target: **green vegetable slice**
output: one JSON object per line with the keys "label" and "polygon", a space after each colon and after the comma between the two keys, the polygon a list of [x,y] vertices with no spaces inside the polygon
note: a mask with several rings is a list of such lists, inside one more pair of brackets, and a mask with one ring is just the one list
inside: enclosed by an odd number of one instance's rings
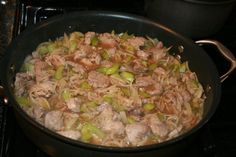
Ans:
{"label": "green vegetable slice", "polygon": [[57,69],[55,73],[54,77],[56,80],[60,80],[63,76],[64,66],[62,65],[60,65]]}
{"label": "green vegetable slice", "polygon": [[135,78],[134,74],[133,74],[130,72],[124,71],[120,73],[120,76],[128,82],[131,83],[133,82]]}
{"label": "green vegetable slice", "polygon": [[86,123],[82,126],[81,131],[81,140],[87,142],[91,140],[93,136],[94,133],[98,138],[102,138],[101,139],[105,137],[105,133],[94,125],[95,124],[90,123]]}

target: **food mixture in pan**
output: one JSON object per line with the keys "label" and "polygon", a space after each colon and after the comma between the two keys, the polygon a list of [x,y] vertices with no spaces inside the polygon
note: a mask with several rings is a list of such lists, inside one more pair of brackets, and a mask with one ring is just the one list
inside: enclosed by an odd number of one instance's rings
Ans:
{"label": "food mixture in pan", "polygon": [[127,33],[121,33],[117,34],[114,32],[108,33],[85,32],[87,33],[75,32],[71,33],[52,41],[42,42],[25,60],[20,72],[16,74],[15,87],[15,96],[18,103],[26,112],[38,122],[53,131],[69,138],[89,143],[100,145],[120,147],[128,147],[139,146],[162,142],[173,138],[180,135],[194,127],[201,120],[203,112],[203,106],[205,98],[203,89],[195,73],[190,70],[188,66],[188,62],[181,62],[180,59],[169,54],[168,50],[161,41],[147,37],[134,36]]}

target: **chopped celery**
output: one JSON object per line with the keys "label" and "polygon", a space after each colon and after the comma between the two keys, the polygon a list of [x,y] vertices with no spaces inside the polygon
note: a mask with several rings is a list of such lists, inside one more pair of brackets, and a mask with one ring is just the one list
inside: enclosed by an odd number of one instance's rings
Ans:
{"label": "chopped celery", "polygon": [[148,41],[150,41],[151,42],[153,46],[157,44],[159,41],[158,39],[149,37],[148,35],[147,37]]}
{"label": "chopped celery", "polygon": [[81,105],[80,110],[82,112],[87,112],[91,111],[91,109],[96,107],[97,105],[98,104],[94,101],[89,101],[91,102],[87,102]]}
{"label": "chopped celery", "polygon": [[90,40],[92,46],[97,46],[99,42],[99,40],[97,36],[95,35],[91,38],[91,42]]}
{"label": "chopped celery", "polygon": [[44,42],[40,44],[37,48],[37,50],[40,55],[44,55],[48,53],[49,52],[48,47],[49,42],[48,44],[48,42]]}
{"label": "chopped celery", "polygon": [[90,84],[86,81],[85,81],[80,84],[80,88],[85,89],[91,89],[91,88]]}
{"label": "chopped celery", "polygon": [[201,109],[194,106],[191,105],[191,110],[194,114],[199,113],[200,110]]}
{"label": "chopped celery", "polygon": [[101,73],[106,74],[106,73],[108,69],[108,67],[100,67],[97,69],[95,70]]}
{"label": "chopped celery", "polygon": [[151,103],[147,103],[143,105],[144,110],[149,111],[154,109],[155,108],[155,104]]}
{"label": "chopped celery", "polygon": [[144,45],[140,46],[140,49],[143,50],[149,49],[153,47],[154,45],[152,41],[148,40],[147,39],[144,43]]}
{"label": "chopped celery", "polygon": [[159,112],[158,111],[157,115],[160,121],[165,121],[166,119],[166,117],[163,113]]}
{"label": "chopped celery", "polygon": [[120,73],[120,76],[124,79],[130,83],[132,83],[134,80],[135,79],[134,74],[133,74],[130,72],[124,71]]}
{"label": "chopped celery", "polygon": [[150,69],[151,71],[156,69],[157,67],[157,63],[153,63],[149,65],[148,67],[149,71]]}
{"label": "chopped celery", "polygon": [[49,54],[50,53],[54,51],[57,47],[57,45],[55,43],[51,42],[50,42],[47,47],[48,49]]}
{"label": "chopped celery", "polygon": [[107,51],[105,49],[101,54],[102,59],[107,60],[110,58],[110,57]]}
{"label": "chopped celery", "polygon": [[97,69],[95,70],[97,71],[107,75],[110,75],[116,73],[118,71],[120,66],[118,64],[114,64],[110,67],[100,67]]}
{"label": "chopped celery", "polygon": [[161,60],[157,63],[157,67],[158,66],[166,67],[168,63],[166,60]]}
{"label": "chopped celery", "polygon": [[77,49],[77,45],[78,45],[76,41],[74,40],[70,41],[70,43],[69,52],[73,52]]}
{"label": "chopped celery", "polygon": [[72,129],[74,126],[78,124],[78,117],[74,116],[70,116],[66,118],[64,118],[65,129],[68,130]]}
{"label": "chopped celery", "polygon": [[173,72],[179,71],[179,69],[180,65],[178,64],[173,64],[169,66],[170,70]]}
{"label": "chopped celery", "polygon": [[179,68],[179,72],[183,73],[188,70],[188,65],[187,67],[188,62],[183,62],[185,63],[180,64]]}
{"label": "chopped celery", "polygon": [[124,107],[118,103],[116,99],[114,97],[105,95],[103,98],[103,101],[106,102],[112,106],[115,110],[119,112],[124,110]]}
{"label": "chopped celery", "polygon": [[71,98],[71,94],[67,89],[62,92],[62,97],[65,101],[70,99]]}
{"label": "chopped celery", "polygon": [[199,80],[190,80],[188,83],[192,89],[198,89],[200,85],[201,84],[197,81]]}
{"label": "chopped celery", "polygon": [[141,62],[143,66],[147,67],[148,64],[147,61],[143,61]]}
{"label": "chopped celery", "polygon": [[128,123],[131,124],[135,123],[136,122],[134,118],[129,116],[127,118]]}
{"label": "chopped celery", "polygon": [[18,96],[20,97],[16,97],[16,100],[20,106],[25,107],[29,107],[30,105],[30,101],[28,97],[22,96]]}
{"label": "chopped celery", "polygon": [[81,140],[86,142],[90,141],[92,137],[94,134],[99,138],[101,138],[101,139],[105,137],[105,133],[94,125],[95,124],[90,123],[86,123],[82,126],[81,131]]}
{"label": "chopped celery", "polygon": [[37,48],[38,53],[43,56],[44,55],[49,54],[47,53],[52,53],[58,46],[59,45],[59,41],[54,42],[48,41],[50,42],[44,42],[40,44]]}
{"label": "chopped celery", "polygon": [[160,138],[161,137],[155,134],[151,134],[149,135],[148,136],[148,140],[155,141],[159,140]]}
{"label": "chopped celery", "polygon": [[119,112],[124,111],[124,107],[120,104],[114,99],[112,103],[113,104],[111,104],[115,111]]}
{"label": "chopped celery", "polygon": [[113,102],[113,97],[109,96],[104,95],[106,96],[103,97],[103,101],[109,103],[107,104],[112,104]]}
{"label": "chopped celery", "polygon": [[60,80],[63,76],[64,66],[62,65],[60,65],[57,69],[54,76],[55,79]]}
{"label": "chopped celery", "polygon": [[126,56],[123,61],[123,62],[128,64],[132,61],[132,57],[130,56]]}
{"label": "chopped celery", "polygon": [[132,53],[133,54],[135,50],[135,47],[131,46],[133,45],[121,44],[121,47],[130,53]]}
{"label": "chopped celery", "polygon": [[139,96],[143,97],[144,98],[148,98],[152,96],[148,93],[144,91],[140,91],[139,89]]}
{"label": "chopped celery", "polygon": [[74,32],[70,34],[70,40],[73,40],[78,39],[85,36],[84,35],[84,34],[80,32],[76,31],[78,32]]}
{"label": "chopped celery", "polygon": [[125,96],[130,97],[131,96],[131,92],[129,88],[127,87],[120,87],[120,88],[122,92]]}
{"label": "chopped celery", "polygon": [[126,33],[122,33],[119,35],[121,39],[126,40],[133,37],[133,34],[129,35],[128,32],[124,32]]}
{"label": "chopped celery", "polygon": [[34,64],[29,63],[25,63],[23,67],[23,70],[29,72],[33,71],[34,69]]}
{"label": "chopped celery", "polygon": [[120,65],[119,67],[119,64],[113,64],[112,67],[111,67],[106,70],[106,74],[108,75],[116,73],[119,69]]}
{"label": "chopped celery", "polygon": [[44,98],[41,98],[39,102],[39,105],[45,109],[48,109],[46,110],[50,109],[50,105],[48,101]]}
{"label": "chopped celery", "polygon": [[110,76],[110,77],[123,84],[125,84],[127,82],[117,73],[113,74]]}

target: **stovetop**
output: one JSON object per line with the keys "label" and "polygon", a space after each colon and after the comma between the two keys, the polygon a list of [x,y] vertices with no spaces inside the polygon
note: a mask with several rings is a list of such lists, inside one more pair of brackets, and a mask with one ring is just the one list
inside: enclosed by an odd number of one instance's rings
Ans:
{"label": "stovetop", "polygon": [[[199,131],[198,138],[182,156],[187,156],[185,155],[196,157],[200,156],[211,157],[236,157],[236,120],[234,107],[236,103],[235,95],[236,91],[236,72],[234,72],[227,80],[222,83],[222,97],[218,107],[214,115],[208,123]],[[8,37],[14,38],[30,25],[37,23],[55,15],[62,14],[73,11],[84,10],[105,10],[125,12],[131,13],[143,16],[146,16],[144,8],[144,0],[129,0],[131,1],[123,0],[116,1],[102,0],[68,0],[66,4],[63,0],[20,0],[16,2],[16,13],[12,33]],[[48,155],[39,150],[24,134],[21,130],[16,121],[11,107],[5,105],[1,98],[0,107],[0,157],[24,157],[28,156],[35,157],[48,157]],[[208,37],[209,38],[218,40],[228,47],[236,55],[236,6],[235,8],[224,26],[218,33],[212,36]],[[220,73],[222,73],[230,66],[224,62],[227,62],[211,47],[203,47],[209,54],[215,62]]]}

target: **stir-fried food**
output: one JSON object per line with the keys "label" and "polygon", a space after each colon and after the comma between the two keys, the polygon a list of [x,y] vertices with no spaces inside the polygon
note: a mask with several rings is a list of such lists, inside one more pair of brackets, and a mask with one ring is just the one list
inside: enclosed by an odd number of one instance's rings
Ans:
{"label": "stir-fried food", "polygon": [[26,112],[38,122],[53,131],[66,137],[94,144],[119,147],[129,147],[146,145],[166,141],[186,132],[196,125],[201,119],[203,114],[204,94],[202,86],[199,82],[196,74],[189,69],[188,62],[182,62],[177,58],[169,54],[169,48],[166,48],[161,41],[147,37],[134,36],[127,33],[104,33],[88,32],[84,33],[78,32],[74,32],[52,41],[42,42],[25,60],[20,72],[16,74],[15,87],[15,96],[18,103]]}

